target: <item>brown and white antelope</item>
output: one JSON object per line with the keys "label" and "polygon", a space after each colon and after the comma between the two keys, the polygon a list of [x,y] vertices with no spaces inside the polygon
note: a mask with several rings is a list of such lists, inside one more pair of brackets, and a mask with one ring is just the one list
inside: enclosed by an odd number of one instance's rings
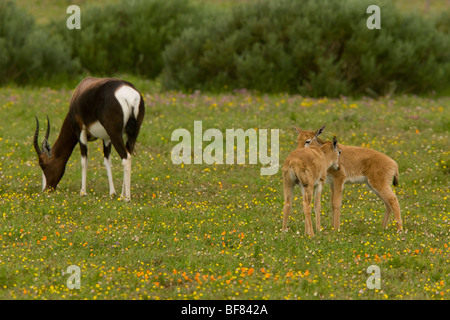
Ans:
{"label": "brown and white antelope", "polygon": [[[110,156],[112,143],[122,160],[124,173],[121,197],[128,202],[131,198],[130,192],[131,176],[131,158],[144,116],[145,110],[144,101],[141,95],[130,82],[112,78],[96,78],[88,77],[81,81],[73,93],[68,113],[64,121],[59,135],[54,145],[50,147],[48,140],[50,129],[48,116],[46,133],[41,150],[38,145],[39,122],[36,116],[36,128],[34,136],[34,146],[39,158],[39,164],[43,172],[43,189],[55,189],[64,175],[66,165],[77,143],[80,144],[82,172],[82,178],[80,195],[86,195],[87,149],[87,142],[99,139],[103,139],[104,164],[106,168],[111,196],[115,195],[115,191],[111,171],[111,160]],[[127,139],[124,143],[124,134]]]}
{"label": "brown and white antelope", "polygon": [[287,230],[287,223],[292,208],[293,188],[298,184],[301,189],[303,200],[303,209],[305,216],[305,233],[313,237],[314,233],[311,218],[311,202],[314,194],[314,204],[316,223],[316,231],[320,232],[321,196],[322,189],[327,175],[327,169],[332,168],[339,171],[339,166],[338,162],[340,151],[337,146],[337,140],[335,136],[332,142],[323,143],[320,147],[298,148],[292,152],[286,159],[283,165],[282,171],[284,190],[283,230]]}
{"label": "brown and white antelope", "polygon": [[[399,176],[398,166],[396,162],[388,156],[378,151],[361,147],[349,146],[338,144],[342,153],[339,159],[339,164],[340,170],[336,170],[332,168],[328,170],[326,182],[330,184],[331,188],[331,196],[333,228],[338,231],[340,227],[340,212],[343,194],[344,184],[349,183],[357,184],[364,183],[384,202],[386,211],[382,223],[383,228],[387,227],[391,212],[393,212],[396,220],[398,230],[402,229],[402,220],[398,200],[390,185],[398,186]],[[325,124],[316,131],[303,130],[296,128],[298,134],[297,139],[298,148],[313,146],[320,146],[325,143],[317,137],[324,131]]]}

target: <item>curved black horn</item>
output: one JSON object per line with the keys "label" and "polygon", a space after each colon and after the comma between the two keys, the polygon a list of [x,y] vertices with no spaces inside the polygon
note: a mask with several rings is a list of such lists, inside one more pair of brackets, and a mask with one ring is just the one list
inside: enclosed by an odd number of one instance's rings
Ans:
{"label": "curved black horn", "polygon": [[36,120],[36,131],[35,129],[33,144],[35,149],[39,156],[40,153],[41,155],[41,151],[38,144],[39,125],[39,122],[37,116],[35,116]]}
{"label": "curved black horn", "polygon": [[43,152],[49,156],[51,155],[51,148],[49,143],[48,140],[49,135],[50,131],[50,125],[48,115],[47,116],[47,127],[46,132],[42,145]]}
{"label": "curved black horn", "polygon": [[48,115],[47,116],[47,128],[44,140],[47,141],[48,141],[48,139],[50,132],[50,125]]}

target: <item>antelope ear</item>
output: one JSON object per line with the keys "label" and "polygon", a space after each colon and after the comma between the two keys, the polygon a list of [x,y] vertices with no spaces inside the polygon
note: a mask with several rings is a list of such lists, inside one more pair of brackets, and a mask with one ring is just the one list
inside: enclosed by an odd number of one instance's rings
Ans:
{"label": "antelope ear", "polygon": [[317,137],[321,134],[322,134],[326,126],[326,123],[324,124],[316,131],[315,136]]}
{"label": "antelope ear", "polygon": [[301,134],[301,129],[300,129],[296,127],[294,127],[294,128],[298,134]]}
{"label": "antelope ear", "polygon": [[333,147],[336,151],[337,147],[337,139],[335,135],[333,138],[332,144],[333,142]]}

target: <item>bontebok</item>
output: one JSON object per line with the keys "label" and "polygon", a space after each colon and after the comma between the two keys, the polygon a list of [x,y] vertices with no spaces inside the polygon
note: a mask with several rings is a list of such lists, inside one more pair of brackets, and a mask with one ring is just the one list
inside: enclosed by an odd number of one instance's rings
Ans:
{"label": "bontebok", "polygon": [[[339,230],[340,226],[340,211],[342,200],[344,184],[349,183],[364,183],[384,202],[386,211],[381,225],[386,228],[388,223],[391,212],[392,212],[397,223],[397,228],[402,230],[402,221],[400,209],[397,198],[390,185],[398,186],[399,172],[397,163],[388,156],[378,151],[366,148],[352,146],[348,146],[339,144],[342,154],[339,159],[340,170],[328,169],[326,182],[330,184],[331,188],[331,195],[333,226],[335,230]],[[298,148],[313,146],[320,147],[324,142],[317,137],[324,131],[325,124],[319,130],[315,131],[303,130],[296,128],[298,135],[297,140]]]}
{"label": "bontebok", "polygon": [[[43,189],[55,189],[64,175],[66,165],[77,143],[80,144],[82,172],[81,195],[86,195],[87,147],[88,141],[103,139],[104,162],[107,172],[111,196],[115,195],[115,191],[112,178],[110,153],[112,144],[121,158],[124,170],[124,175],[121,195],[126,201],[130,201],[131,167],[131,158],[144,116],[145,110],[144,101],[141,95],[131,83],[122,80],[110,78],[94,78],[88,77],[81,81],[75,90],[70,103],[69,111],[64,121],[59,135],[54,145],[51,148],[48,139],[50,132],[50,125],[48,117],[46,134],[41,149],[38,144],[39,122],[36,116],[36,130],[34,136],[34,146],[39,158],[39,164],[43,171]],[[123,140],[126,135],[126,142]]]}
{"label": "bontebok", "polygon": [[311,218],[311,202],[314,194],[314,205],[316,220],[316,229],[320,232],[321,196],[322,189],[326,178],[328,169],[332,167],[336,170],[340,170],[338,162],[340,151],[337,146],[337,140],[335,136],[332,142],[328,142],[319,147],[302,148],[298,148],[292,152],[285,160],[282,170],[284,193],[283,224],[283,230],[286,230],[289,216],[291,211],[294,185],[299,185],[303,196],[303,208],[305,216],[305,233],[311,236],[314,235]]}

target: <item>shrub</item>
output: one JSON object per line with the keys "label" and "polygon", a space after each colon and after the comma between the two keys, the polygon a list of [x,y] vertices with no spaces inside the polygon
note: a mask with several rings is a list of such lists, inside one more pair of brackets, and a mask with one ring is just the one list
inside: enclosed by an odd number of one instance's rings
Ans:
{"label": "shrub", "polygon": [[450,60],[450,40],[446,34],[437,30],[433,23],[418,16],[403,14],[387,3],[381,6],[381,30],[369,30],[366,26],[368,15],[365,11],[372,1],[342,1],[338,0],[320,1],[307,0],[303,1],[284,0],[280,1],[262,1],[239,6],[230,13],[200,27],[189,29],[167,46],[163,54],[164,61],[163,84],[167,89],[190,89],[221,90],[225,88],[245,88],[268,92],[280,92],[299,93],[312,96],[351,94],[406,92],[423,93],[449,84]]}
{"label": "shrub", "polygon": [[43,28],[36,26],[33,17],[23,11],[18,9],[13,2],[2,1],[0,4],[0,84],[4,84],[9,82],[24,83],[35,83],[50,80],[56,77],[65,77],[69,74],[76,72],[78,68],[78,64],[70,59],[70,53],[62,41],[58,38],[47,33]]}
{"label": "shrub", "polygon": [[436,15],[435,19],[436,23],[436,27],[441,31],[447,34],[448,36],[450,33],[450,10],[445,10]]}
{"label": "shrub", "polygon": [[201,15],[185,0],[149,0],[141,1],[121,2],[101,7],[93,6],[88,7],[81,12],[81,30],[68,30],[63,22],[57,22],[53,26],[64,38],[71,48],[74,57],[79,59],[83,67],[93,73],[110,75],[116,72],[129,72],[153,78],[161,72],[163,65],[161,53],[166,44],[181,33],[184,28],[198,22]]}

